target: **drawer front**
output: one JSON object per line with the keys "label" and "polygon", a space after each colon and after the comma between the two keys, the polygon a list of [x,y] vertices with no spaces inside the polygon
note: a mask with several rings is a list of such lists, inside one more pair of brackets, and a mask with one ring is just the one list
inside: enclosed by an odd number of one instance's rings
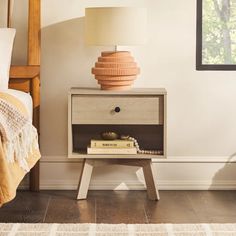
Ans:
{"label": "drawer front", "polygon": [[72,95],[72,124],[163,124],[163,120],[162,103],[163,97],[161,96],[120,96],[90,96]]}

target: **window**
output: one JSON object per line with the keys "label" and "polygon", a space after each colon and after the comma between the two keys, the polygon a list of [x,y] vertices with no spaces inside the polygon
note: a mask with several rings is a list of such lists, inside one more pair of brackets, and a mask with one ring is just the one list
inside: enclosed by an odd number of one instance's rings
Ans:
{"label": "window", "polygon": [[197,39],[196,62],[196,70],[236,70],[236,0],[197,0]]}

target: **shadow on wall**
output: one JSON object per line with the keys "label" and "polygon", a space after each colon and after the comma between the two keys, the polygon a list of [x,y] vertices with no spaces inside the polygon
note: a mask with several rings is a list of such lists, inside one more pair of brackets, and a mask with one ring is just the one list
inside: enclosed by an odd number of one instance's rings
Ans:
{"label": "shadow on wall", "polygon": [[[211,186],[210,186],[209,190],[218,190],[216,189],[225,190],[235,190],[236,188],[236,153],[233,153],[229,158],[227,161],[227,163],[218,171],[217,171],[212,180]],[[223,178],[223,182],[222,180]]]}
{"label": "shadow on wall", "polygon": [[84,43],[84,31],[83,29],[84,21],[83,17],[74,19],[59,23],[43,28],[41,32],[42,38],[42,43],[41,79],[41,148],[43,156],[56,156],[67,155],[67,95],[70,87],[96,87],[97,85],[90,71],[99,54],[101,47],[86,46]]}

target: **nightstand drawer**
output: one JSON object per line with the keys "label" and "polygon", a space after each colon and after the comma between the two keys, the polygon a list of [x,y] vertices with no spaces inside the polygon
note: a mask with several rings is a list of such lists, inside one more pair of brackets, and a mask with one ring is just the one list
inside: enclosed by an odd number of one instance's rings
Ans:
{"label": "nightstand drawer", "polygon": [[72,124],[163,124],[163,112],[161,111],[161,107],[163,96],[90,96],[72,95]]}

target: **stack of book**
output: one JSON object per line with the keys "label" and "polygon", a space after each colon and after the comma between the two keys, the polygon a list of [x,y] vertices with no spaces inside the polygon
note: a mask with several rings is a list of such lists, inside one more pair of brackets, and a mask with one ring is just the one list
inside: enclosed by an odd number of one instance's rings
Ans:
{"label": "stack of book", "polygon": [[137,150],[135,146],[134,147],[134,142],[130,140],[119,140],[121,139],[113,140],[98,140],[92,139],[90,143],[90,147],[89,145],[87,149],[87,154],[137,154]]}

